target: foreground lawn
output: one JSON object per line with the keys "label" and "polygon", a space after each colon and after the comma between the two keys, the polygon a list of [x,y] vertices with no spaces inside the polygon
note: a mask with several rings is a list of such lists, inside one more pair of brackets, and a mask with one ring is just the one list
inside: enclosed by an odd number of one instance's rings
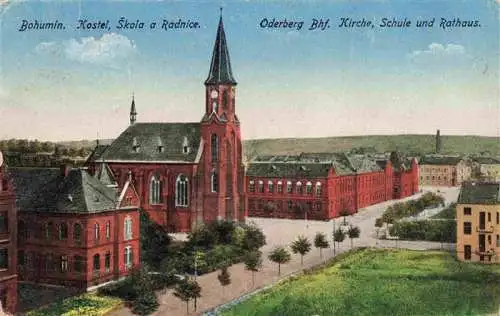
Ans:
{"label": "foreground lawn", "polygon": [[293,280],[287,281],[255,296],[250,299],[223,312],[222,315],[298,315],[310,316],[315,315],[327,316],[336,315],[403,315],[407,316],[422,315],[454,315],[481,315],[497,313],[500,307],[500,266],[458,263],[448,252],[425,251],[365,249],[347,255],[336,263],[315,273],[298,277]]}
{"label": "foreground lawn", "polygon": [[65,299],[62,301],[54,303],[45,308],[40,309],[29,312],[25,315],[30,316],[80,316],[78,315],[87,316],[97,316],[104,315],[115,308],[122,304],[122,300],[115,298],[102,296],[92,293],[86,293],[81,295]]}

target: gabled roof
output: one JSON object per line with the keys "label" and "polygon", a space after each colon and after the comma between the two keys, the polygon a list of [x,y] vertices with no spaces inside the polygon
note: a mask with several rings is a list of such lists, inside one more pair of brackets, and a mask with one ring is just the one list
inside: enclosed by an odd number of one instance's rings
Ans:
{"label": "gabled roof", "polygon": [[90,162],[94,162],[100,159],[102,155],[109,146],[110,145],[97,145],[87,159],[87,160],[86,164]]}
{"label": "gabled roof", "polygon": [[462,185],[458,199],[458,204],[500,204],[500,183],[482,183],[466,182],[462,184]]}
{"label": "gabled roof", "polygon": [[117,183],[111,170],[107,164],[103,162],[100,166],[98,170],[96,172],[94,176],[102,183],[107,186],[117,187]]}
{"label": "gabled roof", "polygon": [[[200,133],[200,123],[137,123],[129,126],[106,150],[100,158],[107,162],[112,161],[132,161],[155,162],[168,162],[191,163],[195,162],[200,145],[201,136]],[[183,151],[184,140],[187,140],[189,151],[186,155]],[[138,150],[133,150],[135,146]],[[160,143],[162,148],[160,150]]]}
{"label": "gabled roof", "polygon": [[92,213],[116,209],[117,205],[117,192],[112,188],[108,187],[92,176],[85,169],[73,169],[68,172],[67,176],[62,175],[58,169],[24,168],[13,168],[10,172],[13,178],[17,197],[18,205],[21,211],[34,211],[64,213]]}
{"label": "gabled roof", "polygon": [[461,157],[457,156],[451,156],[431,155],[427,155],[423,157],[422,158],[419,163],[421,165],[456,165],[463,160]]}
{"label": "gabled roof", "polygon": [[222,17],[221,15],[219,22],[216,38],[213,51],[210,69],[208,77],[205,82],[206,85],[219,84],[228,84],[235,85],[237,84],[233,76],[231,66],[230,60],[223,23]]}

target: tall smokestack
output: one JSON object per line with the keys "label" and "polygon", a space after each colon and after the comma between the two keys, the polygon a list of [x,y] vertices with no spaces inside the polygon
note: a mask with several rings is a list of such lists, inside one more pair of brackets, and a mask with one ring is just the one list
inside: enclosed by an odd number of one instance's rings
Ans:
{"label": "tall smokestack", "polygon": [[441,153],[442,147],[440,132],[440,131],[438,128],[436,135],[436,148],[435,150],[437,154]]}

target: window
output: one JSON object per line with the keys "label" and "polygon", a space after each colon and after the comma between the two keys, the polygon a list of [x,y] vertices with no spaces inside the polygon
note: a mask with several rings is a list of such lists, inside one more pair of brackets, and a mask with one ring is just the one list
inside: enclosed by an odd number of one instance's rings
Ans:
{"label": "window", "polygon": [[156,175],[151,178],[150,187],[150,203],[153,204],[160,204],[161,202],[162,183],[159,176],[160,175]]}
{"label": "window", "polygon": [[307,182],[306,185],[306,193],[308,194],[312,194],[312,184],[311,182]]}
{"label": "window", "polygon": [[109,272],[110,270],[110,266],[111,256],[110,252],[107,252],[105,255],[105,272]]}
{"label": "window", "polygon": [[105,233],[106,239],[108,239],[109,240],[111,236],[110,237],[111,233],[111,229],[110,225],[111,225],[110,221],[108,221],[106,222]]}
{"label": "window", "polygon": [[128,215],[125,219],[124,224],[124,238],[125,240],[129,240],[132,239],[132,218],[129,216]]}
{"label": "window", "polygon": [[315,206],[316,211],[320,212],[321,210],[321,202],[318,201],[314,204],[316,204],[316,208]]}
{"label": "window", "polygon": [[98,242],[100,237],[100,233],[99,229],[100,231],[99,225],[100,224],[96,223],[94,225],[94,239],[97,243]]}
{"label": "window", "polygon": [[214,101],[213,104],[213,112],[217,113],[218,109],[218,105],[216,101]]}
{"label": "window", "polygon": [[64,273],[65,272],[67,272],[68,268],[68,257],[65,255],[64,255],[60,257],[60,271]]}
{"label": "window", "polygon": [[54,269],[54,262],[52,254],[47,254],[45,258],[45,268],[47,272],[53,271]]}
{"label": "window", "polygon": [[255,192],[255,182],[252,180],[250,180],[249,183],[249,192]]}
{"label": "window", "polygon": [[268,191],[269,193],[273,193],[274,191],[274,185],[272,181],[268,181]]}
{"label": "window", "polygon": [[0,249],[0,269],[5,270],[3,269],[8,269],[8,250],[7,248],[4,248]]}
{"label": "window", "polygon": [[500,247],[500,235],[497,234],[496,237],[496,247]]}
{"label": "window", "polygon": [[320,196],[321,194],[321,184],[322,183],[318,182],[316,184],[316,196]]}
{"label": "window", "polygon": [[299,180],[296,184],[296,192],[297,194],[301,194],[303,193],[302,184]]}
{"label": "window", "polygon": [[7,212],[4,212],[0,213],[0,233],[8,233],[8,217]]}
{"label": "window", "polygon": [[472,251],[471,250],[471,246],[469,245],[464,245],[464,260],[471,260],[471,255]]}
{"label": "window", "polygon": [[288,202],[288,209],[291,210],[293,209],[293,203],[290,199]]}
{"label": "window", "polygon": [[500,212],[496,212],[496,223],[497,225],[500,224]]}
{"label": "window", "polygon": [[470,235],[472,232],[472,226],[471,222],[464,222],[464,228],[463,233],[466,235]]}
{"label": "window", "polygon": [[287,181],[287,193],[292,193],[292,183],[291,181]]}
{"label": "window", "polygon": [[187,137],[184,137],[183,144],[183,154],[187,155],[190,151],[189,144]]}
{"label": "window", "polygon": [[45,233],[44,235],[46,240],[51,239],[52,236],[53,226],[52,222],[50,222],[45,225]]}
{"label": "window", "polygon": [[216,193],[214,192],[218,192],[218,175],[216,171],[214,169],[211,174],[211,192]]}
{"label": "window", "polygon": [[66,223],[61,223],[59,226],[59,239],[62,240],[66,240],[68,237],[68,228]]}
{"label": "window", "polygon": [[74,264],[73,262],[74,267],[74,271],[79,272],[84,272],[85,268],[85,264],[84,259],[82,256],[74,256]]}
{"label": "window", "polygon": [[262,180],[261,179],[258,183],[258,191],[259,193],[263,193],[264,191],[264,185]]}
{"label": "window", "polygon": [[488,212],[488,222],[491,222],[491,212]]}
{"label": "window", "polygon": [[93,257],[93,270],[94,272],[99,271],[100,271],[100,256],[99,254],[95,254]]}
{"label": "window", "polygon": [[472,214],[471,209],[470,207],[464,207],[464,215],[470,215]]}
{"label": "window", "polygon": [[283,193],[283,186],[282,181],[278,181],[277,186],[277,192],[279,193]]}
{"label": "window", "polygon": [[212,134],[211,137],[211,156],[212,162],[216,162],[218,161],[219,143],[218,137],[216,134]]}
{"label": "window", "polygon": [[79,223],[75,223],[73,227],[73,237],[74,241],[78,243],[81,242],[82,227],[81,226]]}
{"label": "window", "polygon": [[176,206],[179,206],[184,207],[188,206],[188,191],[189,187],[188,184],[188,180],[185,176],[181,175],[180,174],[177,178],[176,183]]}
{"label": "window", "polygon": [[133,263],[133,256],[132,249],[130,246],[126,246],[128,247],[125,247],[124,255],[124,259],[125,267],[128,269],[132,267]]}

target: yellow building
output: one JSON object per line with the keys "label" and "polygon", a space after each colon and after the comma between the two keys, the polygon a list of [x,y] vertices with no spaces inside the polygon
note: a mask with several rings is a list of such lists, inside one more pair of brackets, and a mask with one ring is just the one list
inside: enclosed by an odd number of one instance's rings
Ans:
{"label": "yellow building", "polygon": [[500,183],[482,183],[466,182],[462,185],[456,208],[457,234],[457,240],[456,247],[458,259],[462,261],[468,261],[488,263],[500,263]]}
{"label": "yellow building", "polygon": [[475,157],[472,159],[473,163],[474,175],[477,179],[489,181],[500,181],[500,160],[492,157]]}
{"label": "yellow building", "polygon": [[460,157],[455,156],[429,155],[423,157],[419,162],[419,184],[422,186],[458,186],[462,184],[462,182],[467,181],[471,179],[472,169],[468,162]]}

